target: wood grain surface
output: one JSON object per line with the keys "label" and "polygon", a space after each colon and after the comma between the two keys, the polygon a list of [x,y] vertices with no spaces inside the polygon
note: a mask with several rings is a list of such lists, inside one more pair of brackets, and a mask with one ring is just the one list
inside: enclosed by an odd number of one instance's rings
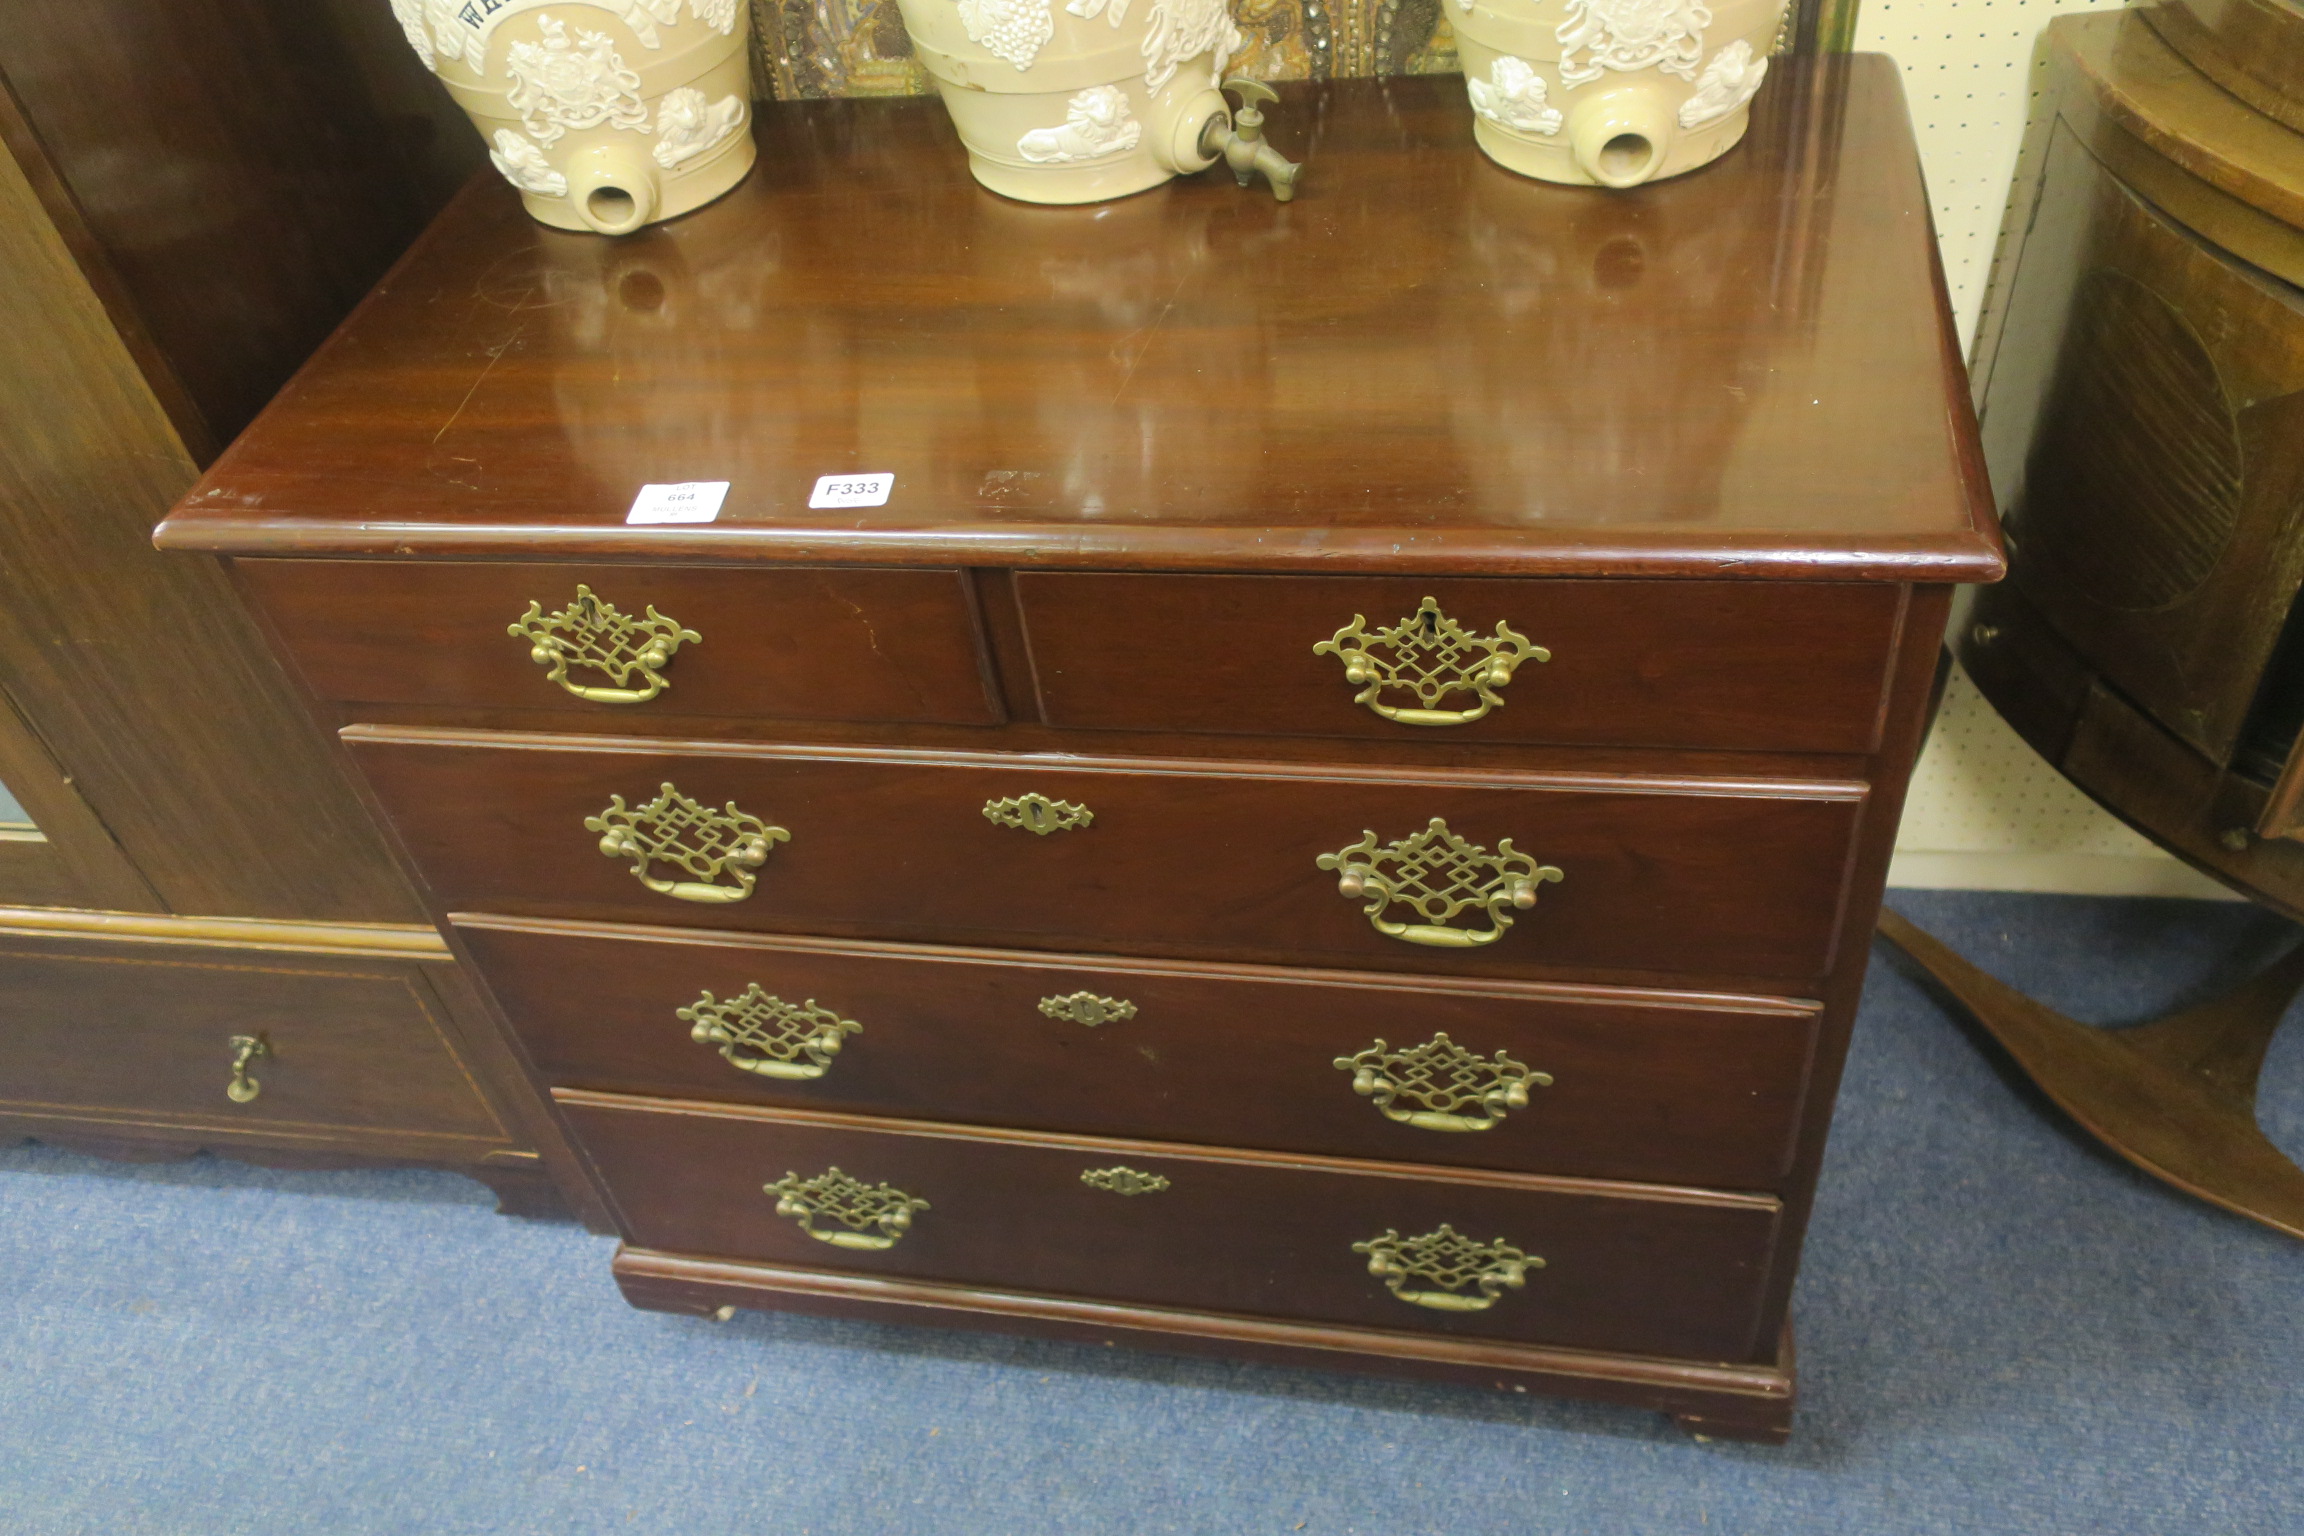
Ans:
{"label": "wood grain surface", "polygon": [[[1798,986],[1825,974],[1863,788],[1848,784],[1512,780],[1508,777],[1169,762],[1095,764],[1092,760],[783,749],[664,751],[657,745],[602,743],[584,750],[555,739],[386,733],[355,726],[346,738],[444,909],[606,921],[1498,976],[1727,975]],[[1382,935],[1316,860],[1376,832],[1379,845],[1425,832],[1432,818],[1494,853],[1504,844],[1565,871],[1498,940],[1477,948],[1434,948]],[[745,899],[706,904],[653,893],[584,826],[619,794],[628,809],[646,805],[666,782],[716,812],[728,804],[786,830]],[[1092,824],[1042,835],[987,819],[986,804],[1031,793],[1088,808]],[[1457,926],[1488,928],[1485,916],[1463,915]]]}
{"label": "wood grain surface", "polygon": [[[1750,1189],[1766,1188],[1783,1175],[1817,1021],[1815,1007],[1781,1000],[1490,983],[894,945],[682,934],[465,916],[457,926],[548,1082],[595,1090],[1445,1164]],[[1388,1119],[1335,1063],[1384,1041],[1397,1050],[1426,1044],[1441,1033],[1482,1059],[1500,1053],[1553,1079],[1488,1130],[1430,1130]],[[755,986],[792,1004],[815,1003],[861,1025],[817,1080],[779,1081],[737,1069],[677,1015],[707,992],[726,1002]],[[1045,1014],[1041,1002],[1082,992],[1131,1004],[1133,1016],[1091,1026]]]}
{"label": "wood grain surface", "polygon": [[[971,1131],[925,1123],[633,1099],[563,1090],[554,1096],[603,1176],[629,1240],[654,1249],[1354,1325],[1729,1362],[1753,1360],[1758,1298],[1778,1211],[1774,1200],[1679,1190],[1237,1152],[1109,1139]],[[1392,1232],[1412,1239],[1445,1223],[1481,1244],[1499,1238],[1547,1263],[1486,1311],[1438,1312],[1393,1297],[1351,1245]],[[780,1215],[763,1185],[790,1173],[812,1178],[835,1166],[870,1186],[884,1183],[930,1203],[896,1245],[878,1253],[831,1247]],[[1126,1197],[1082,1183],[1081,1173],[1116,1166],[1169,1179],[1169,1189]]]}
{"label": "wood grain surface", "polygon": [[[1987,504],[1960,461],[1964,401],[1940,364],[1950,323],[1934,284],[1926,202],[1894,68],[1883,58],[1778,61],[1740,148],[1706,171],[1618,197],[1513,177],[1476,153],[1458,81],[1322,82],[1280,88],[1312,166],[1294,203],[1258,202],[1204,177],[1096,208],[1026,208],[978,189],[934,100],[779,103],[758,112],[764,172],[698,214],[613,243],[538,227],[499,179],[478,180],[162,529],[164,545],[229,551],[575,555],[992,564],[1978,580],[1999,565]],[[629,528],[621,521],[641,483],[728,480],[727,508],[710,526]],[[810,512],[819,475],[893,472],[885,508]]]}
{"label": "wood grain surface", "polygon": [[[634,715],[997,724],[1002,712],[988,689],[970,586],[959,572],[822,568],[728,569],[288,560],[239,562],[240,576],[320,698],[349,705],[388,703],[477,707],[507,712],[582,710],[610,730]],[[567,694],[508,629],[535,601],[548,616],[572,603],[579,584],[635,622],[655,610],[701,639],[681,645],[664,668],[665,691],[643,704],[596,704]],[[606,683],[605,674],[576,666],[566,676],[580,686]]]}
{"label": "wood grain surface", "polygon": [[[1445,744],[1528,743],[1862,753],[1874,746],[1902,593],[1897,587],[1774,583],[1448,580],[1433,578],[1230,577],[1025,571],[1015,578],[1041,714],[1049,725],[1270,735],[1296,734]],[[1490,713],[1466,724],[1427,728],[1386,719],[1358,702],[1341,660],[1312,650],[1361,617],[1370,633],[1410,620],[1426,597],[1475,637],[1492,638],[1501,623],[1551,655],[1521,662]],[[1435,707],[1463,711],[1479,703],[1470,691],[1454,691]],[[1418,702],[1406,688],[1388,688],[1372,702],[1395,706]]]}

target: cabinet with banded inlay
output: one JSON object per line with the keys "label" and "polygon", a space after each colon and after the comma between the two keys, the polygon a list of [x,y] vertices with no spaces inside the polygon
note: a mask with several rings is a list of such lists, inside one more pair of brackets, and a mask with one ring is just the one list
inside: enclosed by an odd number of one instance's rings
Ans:
{"label": "cabinet with banded inlay", "polygon": [[[780,1307],[1416,1374],[1649,1405],[1707,1432],[1780,1439],[1790,1424],[1789,1294],[1904,783],[1922,726],[1950,587],[2000,569],[1901,93],[1885,60],[1782,60],[1742,148],[1705,172],[1621,198],[1513,179],[1476,155],[1453,81],[1294,86],[1323,136],[1297,202],[1257,205],[1186,181],[1100,209],[1024,209],[975,188],[932,101],[764,106],[762,173],[715,206],[615,245],[537,227],[499,185],[477,183],[161,530],[163,544],[221,552],[350,755],[623,1225],[616,1275],[634,1303],[681,1311]],[[640,485],[727,481],[711,524],[627,525]],[[893,473],[884,507],[811,510],[819,475]]]}

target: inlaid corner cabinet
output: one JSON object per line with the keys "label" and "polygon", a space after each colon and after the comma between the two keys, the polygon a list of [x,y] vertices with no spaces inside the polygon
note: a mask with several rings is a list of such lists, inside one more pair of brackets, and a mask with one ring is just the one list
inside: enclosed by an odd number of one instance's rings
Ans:
{"label": "inlaid corner cabinet", "polygon": [[[764,105],[759,172],[719,204],[619,243],[539,228],[501,184],[475,182],[161,527],[162,546],[221,555],[367,780],[432,903],[581,1150],[624,1236],[614,1273],[635,1304],[698,1314],[764,1306],[1387,1371],[1647,1405],[1705,1433],[1782,1438],[1794,1388],[1787,1307],[1907,772],[1923,725],[1952,583],[1993,579],[2001,563],[1903,97],[1885,59],[1779,59],[1743,147],[1705,172],[1622,196],[1525,182],[1475,153],[1458,81],[1403,79],[1285,86],[1305,182],[1288,205],[1189,180],[1098,209],[1025,208],[976,189],[933,100]],[[727,484],[712,522],[628,523],[643,485]],[[811,508],[821,477],[894,476],[884,505]]]}

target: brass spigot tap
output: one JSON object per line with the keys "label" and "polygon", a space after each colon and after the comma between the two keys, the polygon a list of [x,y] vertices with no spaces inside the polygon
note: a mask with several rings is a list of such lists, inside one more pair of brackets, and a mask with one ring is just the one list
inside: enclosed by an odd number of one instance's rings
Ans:
{"label": "brass spigot tap", "polygon": [[1263,114],[1255,107],[1257,102],[1276,102],[1277,94],[1260,81],[1242,77],[1225,81],[1222,88],[1239,96],[1240,104],[1227,131],[1221,118],[1211,119],[1202,152],[1223,157],[1241,187],[1248,187],[1254,174],[1262,171],[1277,201],[1291,201],[1302,165],[1283,158],[1262,136]]}

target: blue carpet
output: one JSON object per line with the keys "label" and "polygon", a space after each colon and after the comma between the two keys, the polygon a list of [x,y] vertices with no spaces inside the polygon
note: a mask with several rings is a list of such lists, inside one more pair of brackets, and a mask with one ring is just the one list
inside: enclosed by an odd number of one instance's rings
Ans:
{"label": "blue carpet", "polygon": [[[1485,1533],[2244,1533],[2304,1531],[2304,1246],[2169,1194],[2066,1130],[1884,957],[1873,969],[1800,1291],[1803,1415],[1788,1449],[1694,1443],[1641,1412],[1096,1349],[755,1315],[724,1325],[626,1310],[608,1279],[610,1243],[570,1227],[497,1218],[479,1187],[440,1173],[280,1174],[213,1161],[121,1167],[32,1146],[0,1151],[0,1524],[15,1533],[719,1533],[1278,1533],[1481,1536]],[[2127,1022],[2202,993],[2284,942],[2288,930],[2249,908],[2214,904],[1899,892],[1896,904],[1985,965],[2093,1022]],[[2266,1069],[2267,1132],[2304,1152],[2304,1027],[2289,1028]]]}

